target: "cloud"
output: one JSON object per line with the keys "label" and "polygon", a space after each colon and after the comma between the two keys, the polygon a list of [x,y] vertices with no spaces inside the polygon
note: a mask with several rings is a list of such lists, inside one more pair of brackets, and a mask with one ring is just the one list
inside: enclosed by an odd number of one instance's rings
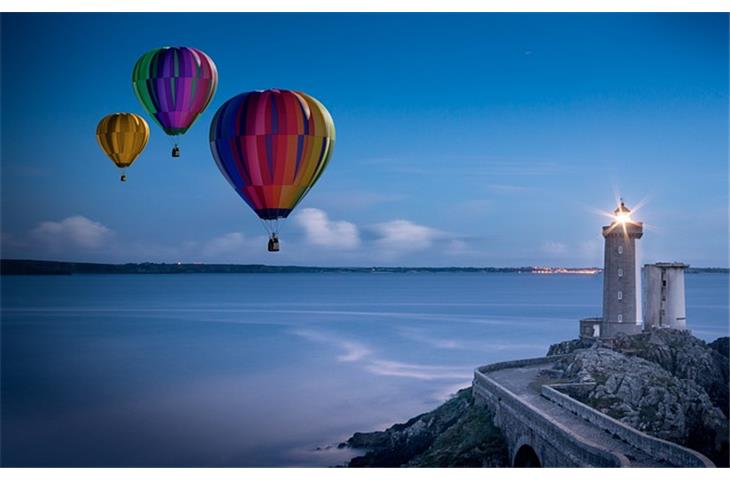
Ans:
{"label": "cloud", "polygon": [[358,228],[355,224],[344,221],[334,221],[330,220],[324,211],[314,208],[304,208],[295,218],[296,223],[305,230],[306,238],[309,243],[320,246],[333,247],[338,249],[349,250],[354,249],[360,246],[360,240]]}
{"label": "cloud", "polygon": [[385,249],[391,252],[403,252],[423,250],[430,248],[435,240],[444,237],[444,233],[438,230],[425,226],[416,224],[407,220],[395,220],[374,225],[372,229],[379,237],[375,242],[378,247]]}
{"label": "cloud", "polygon": [[112,230],[100,223],[91,220],[81,215],[68,217],[58,222],[52,221],[45,221],[38,224],[31,232],[31,236],[36,240],[54,249],[61,249],[65,247],[78,247],[88,249],[96,249],[107,243],[113,235]]}

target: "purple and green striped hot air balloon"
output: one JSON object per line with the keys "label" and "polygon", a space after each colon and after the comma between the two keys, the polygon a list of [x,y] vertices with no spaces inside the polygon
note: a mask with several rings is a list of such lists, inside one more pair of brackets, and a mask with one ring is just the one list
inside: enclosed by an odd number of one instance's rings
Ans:
{"label": "purple and green striped hot air balloon", "polygon": [[[139,101],[156,122],[160,125],[167,135],[174,137],[185,133],[209,104],[215,93],[218,81],[217,69],[211,58],[200,50],[189,47],[165,47],[151,50],[141,56],[136,63],[132,75],[132,84]],[[173,157],[179,156],[179,148],[176,142],[171,153]]]}

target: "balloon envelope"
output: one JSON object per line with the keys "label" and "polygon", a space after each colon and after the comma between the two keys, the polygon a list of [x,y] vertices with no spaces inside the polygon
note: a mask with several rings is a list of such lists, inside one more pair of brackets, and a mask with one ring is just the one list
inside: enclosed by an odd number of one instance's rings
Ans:
{"label": "balloon envelope", "polygon": [[273,220],[286,217],[318,180],[332,156],[335,139],[335,129],[332,117],[324,106],[316,99],[302,92],[274,89],[244,93],[231,98],[220,107],[211,123],[210,142],[212,153],[218,167],[229,183],[262,220]]}
{"label": "balloon envelope", "polygon": [[132,75],[133,88],[139,100],[145,109],[163,129],[169,135],[180,135],[186,132],[211,101],[217,87],[218,77],[216,66],[208,55],[198,49],[187,47],[165,47],[149,51],[140,57],[136,63]]}
{"label": "balloon envelope", "polygon": [[142,116],[131,113],[113,113],[102,118],[97,127],[97,141],[104,152],[118,167],[123,168],[130,166],[144,149],[148,141],[150,134],[149,126]]}

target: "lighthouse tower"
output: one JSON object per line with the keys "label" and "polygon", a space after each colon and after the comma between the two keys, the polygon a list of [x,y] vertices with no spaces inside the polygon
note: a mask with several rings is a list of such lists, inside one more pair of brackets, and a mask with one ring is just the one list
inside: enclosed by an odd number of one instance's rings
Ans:
{"label": "lighthouse tower", "polygon": [[621,199],[620,205],[614,212],[614,221],[609,225],[603,227],[602,232],[605,241],[603,291],[603,316],[601,337],[612,337],[619,333],[633,334],[641,331],[639,310],[640,298],[636,264],[636,241],[643,236],[643,223],[631,219],[631,212]]}

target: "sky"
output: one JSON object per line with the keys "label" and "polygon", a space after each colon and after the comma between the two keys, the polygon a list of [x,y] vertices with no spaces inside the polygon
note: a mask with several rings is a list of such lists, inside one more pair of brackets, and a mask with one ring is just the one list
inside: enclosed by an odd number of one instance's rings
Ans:
{"label": "sky", "polygon": [[[187,262],[346,266],[517,266],[536,265],[603,266],[601,228],[620,195],[646,227],[640,244],[641,262],[682,261],[698,266],[728,266],[728,14],[172,14],[2,14],[2,257],[105,262]],[[304,91],[320,100],[332,114],[338,131],[334,155],[322,178],[281,228],[281,253],[267,253],[265,229],[216,168],[208,144],[208,127],[218,106],[238,93],[269,87]],[[166,45],[194,46],[208,53],[217,65],[220,83],[213,101],[181,141],[182,157],[171,159],[169,140],[138,103],[131,86],[131,69],[141,53]],[[121,111],[141,113],[150,121],[151,141],[121,184],[116,167],[101,151],[95,139],[96,124],[104,115]]]}

